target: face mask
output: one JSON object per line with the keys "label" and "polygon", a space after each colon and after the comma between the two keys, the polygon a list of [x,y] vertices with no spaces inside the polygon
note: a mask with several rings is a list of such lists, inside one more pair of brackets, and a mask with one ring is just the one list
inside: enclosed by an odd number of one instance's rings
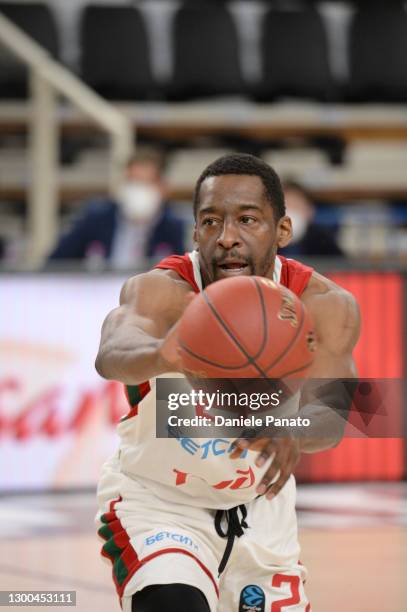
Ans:
{"label": "face mask", "polygon": [[122,186],[119,192],[119,200],[123,212],[127,219],[137,222],[148,222],[154,219],[159,211],[161,206],[161,195],[158,189],[149,184],[135,181],[129,181]]}
{"label": "face mask", "polygon": [[293,235],[292,242],[295,243],[300,241],[304,236],[307,230],[309,224],[307,219],[302,215],[294,211],[287,214],[291,219],[293,231]]}

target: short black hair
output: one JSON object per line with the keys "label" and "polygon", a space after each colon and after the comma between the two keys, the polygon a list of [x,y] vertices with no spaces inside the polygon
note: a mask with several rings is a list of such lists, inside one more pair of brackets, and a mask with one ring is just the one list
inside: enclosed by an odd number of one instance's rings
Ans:
{"label": "short black hair", "polygon": [[278,220],[286,214],[284,194],[280,179],[275,170],[269,165],[261,159],[253,155],[242,153],[234,153],[225,155],[217,159],[208,166],[202,173],[198,179],[195,188],[193,205],[195,219],[198,211],[201,185],[207,178],[224,175],[249,175],[258,176],[261,180],[264,186],[266,197],[270,202]]}

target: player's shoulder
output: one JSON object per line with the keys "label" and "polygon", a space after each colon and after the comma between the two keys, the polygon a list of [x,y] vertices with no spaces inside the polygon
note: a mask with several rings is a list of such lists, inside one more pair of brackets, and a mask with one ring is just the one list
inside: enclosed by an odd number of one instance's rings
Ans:
{"label": "player's shoulder", "polygon": [[130,277],[124,284],[121,290],[120,299],[120,304],[133,302],[142,296],[155,302],[159,300],[163,302],[172,301],[183,300],[186,293],[192,292],[191,286],[173,270],[159,269],[155,269]]}
{"label": "player's shoulder", "polygon": [[324,301],[339,305],[352,304],[357,304],[357,303],[353,295],[348,291],[330,279],[313,270],[306,288],[302,296],[304,301],[323,299]]}
{"label": "player's shoulder", "polygon": [[314,271],[313,272],[307,287],[302,296],[302,299],[314,320],[317,329],[325,336],[333,334],[337,341],[340,335],[345,343],[348,339],[352,344],[359,335],[360,327],[360,314],[358,305],[354,296],[348,291],[331,280]]}

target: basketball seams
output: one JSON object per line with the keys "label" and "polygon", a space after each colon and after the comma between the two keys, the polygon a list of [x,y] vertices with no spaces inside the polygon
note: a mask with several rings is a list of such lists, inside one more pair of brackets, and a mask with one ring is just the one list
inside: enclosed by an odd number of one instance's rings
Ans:
{"label": "basketball seams", "polygon": [[[212,359],[212,355],[204,356],[196,352],[188,344],[188,339],[184,338],[184,342],[179,340],[179,347],[188,355],[203,365],[206,364],[221,371],[228,372],[233,376],[241,370],[253,368],[253,378],[259,377],[269,380],[270,371],[284,361],[291,352],[295,350],[295,346],[302,347],[299,343],[306,331],[307,316],[304,304],[299,300],[300,305],[296,307],[298,320],[298,328],[291,331],[292,337],[286,339],[290,342],[281,352],[267,367],[263,367],[258,362],[264,352],[270,338],[272,327],[267,307],[267,296],[264,289],[254,276],[249,281],[254,284],[256,293],[260,302],[261,316],[258,311],[258,317],[262,322],[260,348],[252,355],[238,335],[240,328],[234,329],[230,327],[228,320],[224,320],[222,314],[217,311],[216,292],[212,303],[211,296],[205,290],[201,294],[205,305],[210,318],[219,326],[217,333],[230,341],[230,348],[234,347],[237,354],[230,355],[231,361],[236,361],[240,352],[246,361],[237,365],[227,365],[223,363],[218,363]],[[308,369],[312,363],[312,361],[285,373],[285,377]],[[284,292],[280,288],[279,292],[280,308],[283,303]],[[274,313],[274,303],[270,312]],[[281,366],[277,369],[282,370]]]}
{"label": "basketball seams", "polygon": [[202,295],[211,312],[221,326],[235,344],[247,359],[248,360],[246,365],[252,365],[258,372],[261,376],[267,379],[268,377],[267,375],[257,363],[253,357],[249,354],[239,341],[234,335],[220,316],[210,301],[207,293],[203,290]]}
{"label": "basketball seams", "polygon": [[[240,365],[234,366],[219,364],[195,353],[185,344],[181,340],[179,343],[181,348],[191,356],[209,365],[215,366],[221,369],[228,370],[238,370],[250,365],[254,365],[252,361],[261,355],[267,343],[268,327],[268,322],[264,298],[261,288],[255,279],[253,277],[253,281],[256,287],[261,305],[263,322],[263,338],[259,351],[252,357],[248,357],[248,361]],[[225,323],[223,329],[234,342],[244,355],[246,358],[247,355],[239,344]],[[208,299],[206,302],[210,309],[210,311],[214,316],[214,309],[212,309]],[[221,324],[222,320],[216,319]],[[203,292],[204,297],[207,295]]]}
{"label": "basketball seams", "polygon": [[209,365],[215,366],[221,369],[232,370],[238,370],[243,368],[250,364],[246,362],[240,365],[236,366],[225,365],[219,364],[204,357],[195,353],[186,345],[181,341],[179,342],[180,347],[191,356]]}
{"label": "basketball seams", "polygon": [[264,297],[261,288],[259,284],[255,278],[252,278],[258,292],[259,297],[262,311],[263,325],[263,338],[260,349],[253,357],[253,359],[257,359],[263,351],[267,343],[268,331],[268,322],[266,310]]}
{"label": "basketball seams", "polygon": [[305,313],[303,304],[300,300],[301,310],[301,319],[296,333],[282,352],[272,363],[265,368],[266,373],[287,355],[291,350],[296,343],[304,324],[305,320]]}

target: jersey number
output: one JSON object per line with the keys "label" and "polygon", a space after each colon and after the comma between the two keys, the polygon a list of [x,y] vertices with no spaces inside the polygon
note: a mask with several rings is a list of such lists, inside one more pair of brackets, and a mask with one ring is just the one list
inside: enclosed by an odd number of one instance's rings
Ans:
{"label": "jersey number", "polygon": [[[300,584],[300,576],[292,576],[281,574],[274,574],[272,581],[272,586],[277,588],[281,587],[282,583],[287,582],[290,584],[291,593],[291,597],[279,601],[273,602],[271,608],[271,612],[281,612],[282,608],[286,606],[294,605],[300,603],[300,594],[299,590]],[[306,612],[311,612],[310,604],[308,604],[306,608]]]}

